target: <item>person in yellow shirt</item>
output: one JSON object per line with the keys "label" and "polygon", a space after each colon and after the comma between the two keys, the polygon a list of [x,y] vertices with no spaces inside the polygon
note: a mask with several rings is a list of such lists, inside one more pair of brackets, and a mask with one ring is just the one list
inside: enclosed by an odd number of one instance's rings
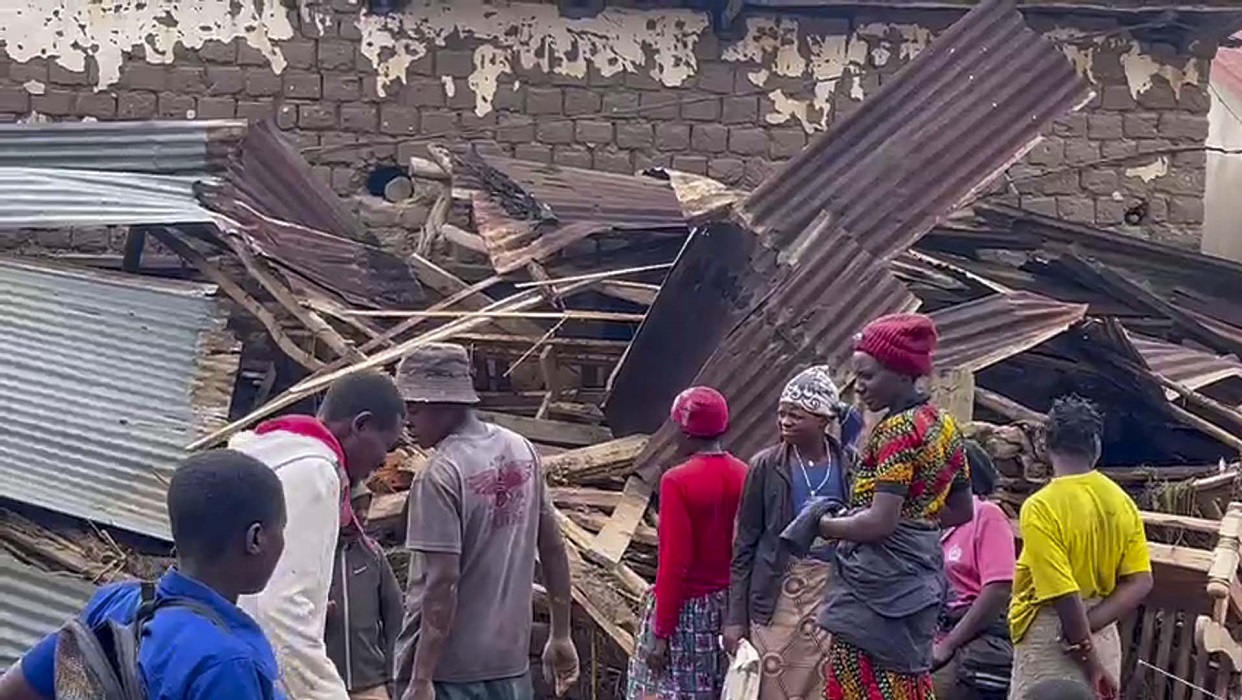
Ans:
{"label": "person in yellow shirt", "polygon": [[1122,651],[1116,622],[1139,606],[1152,587],[1151,565],[1143,523],[1136,505],[1117,484],[1093,468],[1100,455],[1103,418],[1092,403],[1075,395],[1056,399],[1048,416],[1046,442],[1054,479],[1024,502],[1019,519],[1023,547],[1016,566],[1009,620],[1015,650],[1009,698],[1019,700],[1041,681],[1054,678],[1076,679],[1089,683],[1101,698],[1117,697]]}

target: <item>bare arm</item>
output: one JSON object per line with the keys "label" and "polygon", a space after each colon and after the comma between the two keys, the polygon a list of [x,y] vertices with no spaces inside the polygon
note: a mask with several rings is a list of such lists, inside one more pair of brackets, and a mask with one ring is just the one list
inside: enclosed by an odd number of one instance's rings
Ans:
{"label": "bare arm", "polygon": [[539,515],[538,538],[538,551],[543,581],[548,593],[549,599],[552,635],[561,639],[568,639],[570,635],[570,622],[572,602],[572,583],[568,555],[563,535],[550,508],[550,501],[545,498]]}
{"label": "bare arm", "polygon": [[1131,612],[1141,604],[1152,588],[1154,582],[1151,572],[1140,572],[1121,578],[1112,594],[1086,612],[1092,634],[1102,630]]}
{"label": "bare arm", "polygon": [[1091,633],[1085,606],[1079,594],[1075,592],[1060,597],[1050,601],[1061,623],[1063,639],[1070,644],[1078,644],[1089,641]]}
{"label": "bare arm", "polygon": [[381,581],[380,593],[381,613],[381,622],[383,630],[384,651],[387,661],[386,666],[391,672],[394,668],[395,650],[396,641],[401,629],[404,611],[403,593],[392,569],[385,556],[380,551]]}
{"label": "bare arm", "polygon": [[827,540],[842,540],[865,543],[881,541],[888,537],[896,530],[900,517],[900,511],[905,496],[877,490],[869,507],[855,514],[843,517],[824,516],[820,521],[820,534]]}
{"label": "bare arm", "polygon": [[436,552],[422,552],[425,575],[425,585],[422,603],[421,624],[414,659],[412,681],[432,681],[446,641],[452,629],[455,618],[460,572],[460,555]]}
{"label": "bare arm", "polygon": [[1001,613],[1008,605],[1011,593],[1011,581],[998,581],[985,585],[967,611],[941,642],[950,649],[956,649],[968,643],[984,631]]}
{"label": "bare arm", "polygon": [[12,665],[0,678],[0,700],[46,700],[29,683],[26,679],[20,662]]}
{"label": "bare arm", "polygon": [[954,489],[949,493],[944,506],[939,515],[939,520],[942,527],[946,528],[959,526],[971,521],[974,515],[974,502],[969,489]]}

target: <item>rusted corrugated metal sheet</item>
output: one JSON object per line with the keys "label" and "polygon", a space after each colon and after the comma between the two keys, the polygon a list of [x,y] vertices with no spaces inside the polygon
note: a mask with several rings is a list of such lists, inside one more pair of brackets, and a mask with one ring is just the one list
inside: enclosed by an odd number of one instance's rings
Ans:
{"label": "rusted corrugated metal sheet", "polygon": [[934,364],[941,368],[958,368],[977,371],[1034,347],[1060,334],[1084,318],[1088,308],[1086,304],[1065,303],[1029,292],[1011,292],[996,295],[948,308],[933,314],[940,338]]}
{"label": "rusted corrugated metal sheet", "polygon": [[680,234],[685,232],[686,224],[677,196],[669,181],[652,177],[616,174],[468,153],[454,157],[453,185],[455,190],[471,192],[477,228],[487,246],[493,265],[498,272],[505,273],[519,269],[531,261],[543,261],[574,243],[592,235],[609,231],[670,231]]}
{"label": "rusted corrugated metal sheet", "polygon": [[78,614],[95,590],[95,586],[81,579],[42,571],[29,566],[4,553],[0,553],[0,600],[4,601],[0,621],[0,669],[7,669],[21,657],[28,649],[59,628],[64,622]]}
{"label": "rusted corrugated metal sheet", "polygon": [[249,239],[267,257],[335,292],[356,305],[393,308],[410,308],[422,301],[421,287],[409,264],[381,247],[378,240],[343,205],[341,199],[312,173],[309,165],[269,120],[252,124],[221,185],[199,187],[200,197],[208,207],[242,224]]}
{"label": "rusted corrugated metal sheet", "polygon": [[788,255],[813,267],[817,256],[829,255],[834,240],[848,236],[879,258],[888,259],[916,241],[951,210],[965,204],[976,191],[1036,143],[1043,126],[1086,101],[1090,93],[1060,50],[1028,27],[1011,0],[984,1],[944,33],[888,83],[753,192],[742,204],[741,217]]}
{"label": "rusted corrugated metal sheet", "polygon": [[[1217,355],[1156,339],[1129,333],[1129,339],[1153,373],[1193,390],[1198,390],[1230,377],[1242,377],[1242,364],[1236,358]],[[1175,391],[1166,388],[1166,395],[1171,401],[1179,396]]]}
{"label": "rusted corrugated metal sheet", "polygon": [[[760,235],[762,244],[776,252],[777,270],[749,271],[770,280],[769,290],[703,367],[695,381],[715,385],[730,399],[733,418],[730,446],[744,454],[775,438],[773,415],[782,384],[799,369],[814,362],[841,363],[848,354],[853,334],[877,315],[913,308],[915,300],[886,267],[888,263],[1031,147],[1048,123],[1088,99],[1088,89],[1058,49],[1026,26],[1011,0],[985,0],[935,41],[855,112],[833,126],[744,200],[735,217]],[[643,476],[653,478],[672,454],[667,425],[651,441],[640,461]],[[666,284],[660,295],[680,293]]]}

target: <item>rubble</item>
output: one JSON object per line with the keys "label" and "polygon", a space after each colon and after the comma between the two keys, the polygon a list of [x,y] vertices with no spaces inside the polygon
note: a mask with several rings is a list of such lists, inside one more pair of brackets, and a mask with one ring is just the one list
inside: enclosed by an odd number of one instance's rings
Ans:
{"label": "rubble", "polygon": [[[28,143],[30,168],[0,167],[16,183],[28,168],[43,181],[67,182],[64,163],[51,157],[40,167],[37,143],[93,145],[118,156],[116,168],[73,180],[81,187],[112,179],[145,187],[139,201],[102,187],[94,195],[109,202],[92,218],[72,191],[33,213],[0,190],[0,224],[12,229],[129,226],[124,258],[77,262],[122,269],[106,278],[149,294],[163,289],[223,310],[241,351],[219,338],[220,327],[198,318],[200,333],[157,343],[164,357],[125,354],[153,341],[150,327],[107,345],[77,337],[84,367],[65,372],[61,388],[87,393],[102,382],[114,393],[91,395],[109,410],[121,388],[88,365],[112,350],[111,370],[142,386],[148,373],[168,379],[174,354],[192,380],[161,388],[165,399],[190,405],[160,469],[282,410],[307,410],[333,380],[368,367],[389,368],[411,349],[428,342],[457,341],[471,350],[484,417],[527,436],[542,454],[553,506],[570,548],[577,619],[587,668],[576,698],[615,692],[656,567],[658,475],[676,459],[666,416],[674,394],[693,382],[715,385],[729,397],[735,420],[727,444],[743,458],[775,439],[775,399],[785,380],[804,365],[829,362],[848,391],[850,339],[866,321],[885,312],[919,309],[936,317],[942,339],[929,391],[995,459],[1003,477],[999,500],[1011,515],[1049,477],[1038,426],[1053,397],[1074,390],[1100,403],[1107,416],[1103,470],[1129,490],[1144,510],[1159,581],[1151,605],[1127,628],[1134,658],[1169,661],[1188,625],[1168,622],[1202,603],[1217,528],[1242,479],[1242,316],[1227,302],[1242,293],[1241,265],[1008,207],[991,179],[1036,142],[1043,125],[1084,102],[1088,92],[1058,50],[1028,30],[1011,4],[983,2],[849,116],[749,194],[685,173],[606,174],[481,155],[456,144],[433,145],[410,163],[373,211],[391,213],[417,195],[427,214],[401,236],[375,236],[319,183],[272,125],[225,122],[0,126],[0,141]],[[0,466],[0,498],[24,505],[22,517],[0,513],[0,546],[20,562],[0,561],[0,584],[57,573],[91,584],[152,573],[169,555],[158,478],[136,468],[108,479],[106,496],[82,506],[68,485],[101,474],[47,471],[37,489],[5,473],[19,467],[7,454]],[[406,443],[374,478],[369,523],[400,565],[406,490],[430,455]],[[54,299],[46,318],[75,318],[92,302],[104,307],[89,332],[107,335],[117,304],[99,299]],[[64,438],[30,431],[14,440],[27,450]],[[0,268],[61,269],[64,262],[1,260]],[[172,324],[143,306],[126,312],[158,330]],[[178,162],[160,159],[152,143],[177,143]],[[128,448],[119,441],[98,454],[116,461]],[[0,421],[21,423],[13,408],[0,401]],[[30,414],[75,410],[71,399]],[[0,274],[0,293],[12,294],[15,285]],[[0,393],[16,371],[2,367]]]}

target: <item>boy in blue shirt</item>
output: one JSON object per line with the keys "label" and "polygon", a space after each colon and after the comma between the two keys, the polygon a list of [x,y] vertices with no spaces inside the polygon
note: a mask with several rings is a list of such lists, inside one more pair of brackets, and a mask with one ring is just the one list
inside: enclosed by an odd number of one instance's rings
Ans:
{"label": "boy in blue shirt", "polygon": [[[150,700],[283,700],[275,655],[259,626],[236,605],[237,597],[264,589],[284,548],[285,504],[281,483],[271,469],[253,457],[231,450],[212,450],[189,457],[171,478],[167,499],[170,523],[177,554],[177,566],[158,580],[154,598],[189,599],[214,612],[216,621],[186,607],[161,607],[145,629],[137,661]],[[56,634],[44,638],[0,679],[0,700],[55,700]],[[112,619],[122,624],[131,623],[141,602],[140,583],[128,582],[101,587],[80,614],[92,628]]]}

